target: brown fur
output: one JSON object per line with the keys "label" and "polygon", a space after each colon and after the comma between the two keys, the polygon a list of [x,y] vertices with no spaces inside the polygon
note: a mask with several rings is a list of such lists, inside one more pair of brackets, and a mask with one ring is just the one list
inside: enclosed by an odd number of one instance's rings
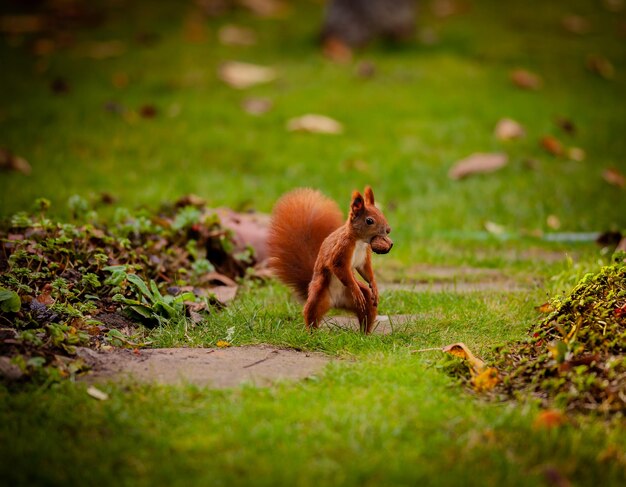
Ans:
{"label": "brown fur", "polygon": [[[287,194],[280,199],[274,208],[269,240],[270,264],[280,279],[293,288],[306,302],[303,312],[307,328],[318,328],[323,317],[330,307],[341,307],[352,311],[358,316],[361,332],[370,333],[377,314],[378,292],[371,263],[371,243],[374,238],[384,238],[388,245],[387,252],[393,244],[387,236],[391,230],[383,214],[374,205],[374,197],[371,187],[366,187],[364,197],[357,191],[353,192],[348,220],[342,225],[337,225],[337,216],[340,212],[336,204],[316,191],[308,189],[299,189]],[[368,285],[355,279],[355,269]]]}
{"label": "brown fur", "polygon": [[301,188],[292,191],[281,197],[274,207],[269,231],[268,242],[269,264],[280,280],[291,287],[302,300],[306,300],[308,295],[308,289],[319,250],[325,238],[343,224],[343,215],[336,202],[326,197],[318,191],[307,188]]}

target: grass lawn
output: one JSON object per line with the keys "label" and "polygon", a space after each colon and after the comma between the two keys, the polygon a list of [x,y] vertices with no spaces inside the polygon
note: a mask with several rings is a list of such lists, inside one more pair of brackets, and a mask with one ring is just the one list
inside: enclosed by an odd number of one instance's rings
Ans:
{"label": "grass lawn", "polygon": [[[584,270],[595,269],[609,258],[592,243],[552,242],[542,237],[558,232],[594,232],[626,229],[626,191],[602,179],[607,167],[626,174],[626,52],[624,46],[626,6],[616,12],[604,6],[620,2],[462,2],[469,8],[442,19],[423,1],[419,21],[421,37],[435,40],[398,47],[375,43],[346,64],[328,62],[314,43],[323,8],[318,0],[291,2],[279,18],[261,18],[241,9],[213,18],[200,15],[194,2],[95,2],[93,9],[104,14],[104,22],[92,27],[82,22],[65,36],[47,33],[5,35],[0,42],[0,145],[29,161],[33,173],[0,172],[0,218],[31,207],[36,197],[50,198],[53,216],[69,218],[66,202],[74,193],[96,202],[105,191],[117,201],[99,212],[105,219],[119,207],[153,207],[191,192],[203,196],[213,205],[267,211],[284,191],[301,185],[315,186],[347,206],[351,190],[371,184],[393,229],[394,248],[390,255],[376,257],[374,265],[386,280],[428,279],[428,266],[473,266],[498,270],[522,288],[465,293],[384,291],[380,307],[382,314],[415,314],[417,318],[395,334],[366,336],[344,330],[303,331],[300,307],[280,284],[245,284],[235,302],[200,326],[186,330],[185,323],[173,323],[148,333],[155,346],[213,346],[234,326],[233,345],[265,343],[327,353],[336,360],[318,376],[299,383],[283,383],[267,388],[242,387],[230,390],[121,384],[101,386],[111,396],[104,402],[87,396],[84,385],[69,382],[50,387],[0,388],[0,474],[8,485],[328,485],[622,485],[626,480],[626,433],[622,418],[609,422],[574,414],[559,428],[536,427],[538,406],[527,397],[515,402],[489,402],[464,390],[447,372],[440,353],[411,351],[462,341],[487,361],[496,344],[524,338],[546,296],[569,289]],[[217,77],[218,66],[231,59],[275,67],[278,80],[244,90],[231,89]],[[454,162],[476,152],[506,152],[510,163],[496,173],[454,181],[446,175]],[[287,120],[308,113],[322,113],[343,123],[342,135],[288,133]],[[257,35],[254,46],[226,46],[218,41],[218,30],[228,23],[248,27]],[[492,134],[497,120],[510,116],[525,127],[524,139],[502,142]],[[586,153],[582,161],[550,154],[539,144],[543,136],[555,136],[565,148],[578,147]],[[542,85],[538,91],[521,90],[510,82],[509,73],[519,67],[541,75]],[[240,105],[248,97],[270,99],[273,107],[260,117],[247,114]],[[563,18],[575,14],[589,22],[588,33],[574,34],[563,27]],[[603,77],[586,66],[591,56],[606,58],[615,71]],[[373,63],[374,75],[365,79],[357,73],[361,62]],[[560,129],[557,119],[572,121],[575,133]],[[0,8],[3,15],[22,9],[17,2]]]}

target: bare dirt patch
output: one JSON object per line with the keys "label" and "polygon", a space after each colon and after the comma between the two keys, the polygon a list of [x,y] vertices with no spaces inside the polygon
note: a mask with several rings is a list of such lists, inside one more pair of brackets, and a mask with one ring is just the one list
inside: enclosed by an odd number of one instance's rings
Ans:
{"label": "bare dirt patch", "polygon": [[[428,317],[432,317],[431,315],[421,314],[400,314],[396,315],[382,315],[378,316],[376,323],[371,333],[387,335],[392,333],[404,331],[410,324],[416,321],[423,320]],[[355,316],[346,316],[340,315],[328,317],[324,320],[323,325],[330,329],[336,328],[356,331],[359,332],[359,323]]]}
{"label": "bare dirt patch", "polygon": [[265,345],[226,348],[222,349],[200,348],[181,348],[147,349],[136,352],[126,349],[115,349],[104,352],[97,352],[83,348],[79,354],[94,368],[82,379],[88,382],[96,382],[110,380],[127,380],[165,384],[191,384],[216,388],[234,387],[243,383],[248,383],[260,386],[267,386],[278,380],[300,380],[320,372],[330,359],[323,354],[297,351],[289,349],[282,349]]}
{"label": "bare dirt patch", "polygon": [[380,291],[391,290],[397,290],[413,292],[441,292],[460,293],[488,291],[500,291],[509,292],[527,290],[528,286],[517,281],[498,269],[469,267],[465,266],[458,267],[425,265],[416,265],[404,270],[405,278],[398,282],[390,281],[379,285]]}

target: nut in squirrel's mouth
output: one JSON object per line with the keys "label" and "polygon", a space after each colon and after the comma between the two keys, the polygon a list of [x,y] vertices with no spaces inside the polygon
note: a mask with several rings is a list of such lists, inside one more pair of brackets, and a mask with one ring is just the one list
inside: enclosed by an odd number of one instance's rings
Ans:
{"label": "nut in squirrel's mouth", "polygon": [[393,246],[393,241],[389,237],[380,235],[376,235],[371,239],[370,244],[372,251],[378,254],[385,254],[389,252]]}

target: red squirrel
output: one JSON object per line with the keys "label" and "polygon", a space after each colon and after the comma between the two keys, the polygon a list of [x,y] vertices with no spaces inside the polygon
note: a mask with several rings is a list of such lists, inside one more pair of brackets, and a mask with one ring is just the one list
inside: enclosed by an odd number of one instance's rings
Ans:
{"label": "red squirrel", "polygon": [[[292,288],[305,303],[303,313],[307,329],[319,328],[321,320],[332,306],[353,311],[358,316],[361,332],[367,334],[371,332],[376,318],[379,295],[371,263],[371,252],[386,253],[394,246],[388,235],[391,230],[383,214],[375,205],[373,190],[368,185],[364,192],[364,198],[358,190],[353,192],[348,219],[343,223],[342,212],[336,203],[315,190],[307,188],[296,189],[282,196],[274,207],[268,238],[268,249],[271,267],[279,279]],[[366,281],[367,285],[355,278],[354,269]]]}

